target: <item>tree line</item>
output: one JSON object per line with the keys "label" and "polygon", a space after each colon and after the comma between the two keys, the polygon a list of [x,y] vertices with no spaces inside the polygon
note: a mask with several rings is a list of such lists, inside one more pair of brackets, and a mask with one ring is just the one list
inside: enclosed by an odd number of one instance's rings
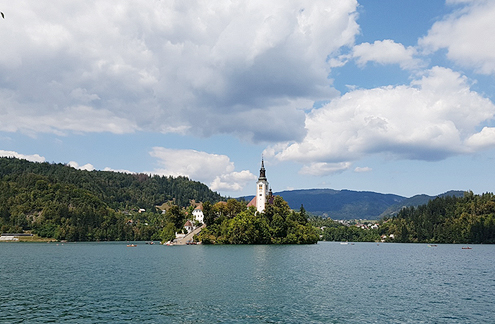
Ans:
{"label": "tree line", "polygon": [[186,207],[192,199],[199,200],[219,201],[223,198],[217,193],[213,192],[204,184],[190,180],[186,177],[176,177],[153,176],[145,174],[132,174],[104,171],[91,171],[77,170],[64,164],[37,163],[15,158],[0,158],[0,232],[7,233],[30,231],[43,237],[50,237],[61,240],[78,241],[111,240],[144,240],[159,239],[168,219],[155,206],[171,201],[179,207]]}
{"label": "tree line", "polygon": [[471,192],[466,192],[463,197],[447,196],[434,198],[426,204],[415,207],[405,207],[396,215],[390,218],[385,218],[378,221],[379,229],[364,229],[353,226],[346,226],[328,219],[312,218],[313,225],[321,228],[322,240],[333,241],[373,242],[384,240],[388,242],[415,243],[428,243],[495,244],[495,197],[493,193],[485,193],[477,196]]}

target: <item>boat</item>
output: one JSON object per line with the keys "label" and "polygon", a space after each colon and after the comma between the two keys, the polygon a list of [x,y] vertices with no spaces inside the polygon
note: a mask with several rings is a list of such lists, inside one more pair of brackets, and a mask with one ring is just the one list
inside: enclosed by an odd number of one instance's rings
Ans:
{"label": "boat", "polygon": [[348,242],[340,242],[341,245],[348,245]]}
{"label": "boat", "polygon": [[437,247],[437,244],[428,244],[428,247]]}
{"label": "boat", "polygon": [[473,249],[470,247],[462,247],[462,249]]}
{"label": "boat", "polygon": [[137,244],[127,244],[127,247],[137,247]]}

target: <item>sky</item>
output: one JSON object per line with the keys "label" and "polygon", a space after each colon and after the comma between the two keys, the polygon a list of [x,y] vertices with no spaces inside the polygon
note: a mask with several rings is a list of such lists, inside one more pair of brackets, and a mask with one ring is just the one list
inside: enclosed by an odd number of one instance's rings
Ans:
{"label": "sky", "polygon": [[79,169],[185,176],[208,185],[212,190],[229,197],[253,195],[263,157],[269,183],[274,192],[295,189],[325,188],[390,193],[410,197],[417,194],[435,195],[451,190],[471,190],[475,193],[494,192],[495,178],[495,1],[487,0],[279,0],[265,1],[73,0],[0,0],[0,9],[5,18],[0,20],[0,156],[12,156],[38,162],[63,163]]}

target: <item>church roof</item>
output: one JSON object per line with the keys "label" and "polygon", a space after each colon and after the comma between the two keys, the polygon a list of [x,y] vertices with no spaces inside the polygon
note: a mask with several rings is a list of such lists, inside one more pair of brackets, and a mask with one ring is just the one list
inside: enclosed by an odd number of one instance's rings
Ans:
{"label": "church roof", "polygon": [[247,204],[247,207],[251,207],[252,206],[256,207],[256,198],[258,197],[254,196],[252,200]]}

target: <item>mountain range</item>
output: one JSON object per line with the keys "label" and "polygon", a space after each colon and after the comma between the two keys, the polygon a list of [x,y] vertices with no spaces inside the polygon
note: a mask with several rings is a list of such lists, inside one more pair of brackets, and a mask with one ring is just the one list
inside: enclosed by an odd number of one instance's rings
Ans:
{"label": "mountain range", "polygon": [[[335,220],[365,219],[373,220],[388,216],[393,215],[400,211],[403,207],[416,206],[422,205],[437,197],[450,196],[462,197],[465,191],[451,191],[435,196],[431,196],[423,194],[414,196],[409,198],[393,194],[385,194],[368,191],[336,190],[329,189],[306,189],[302,190],[294,190],[277,192],[273,194],[283,197],[292,209],[299,209],[302,205],[307,212],[318,216],[329,217]],[[239,197],[249,202],[254,196]]]}

